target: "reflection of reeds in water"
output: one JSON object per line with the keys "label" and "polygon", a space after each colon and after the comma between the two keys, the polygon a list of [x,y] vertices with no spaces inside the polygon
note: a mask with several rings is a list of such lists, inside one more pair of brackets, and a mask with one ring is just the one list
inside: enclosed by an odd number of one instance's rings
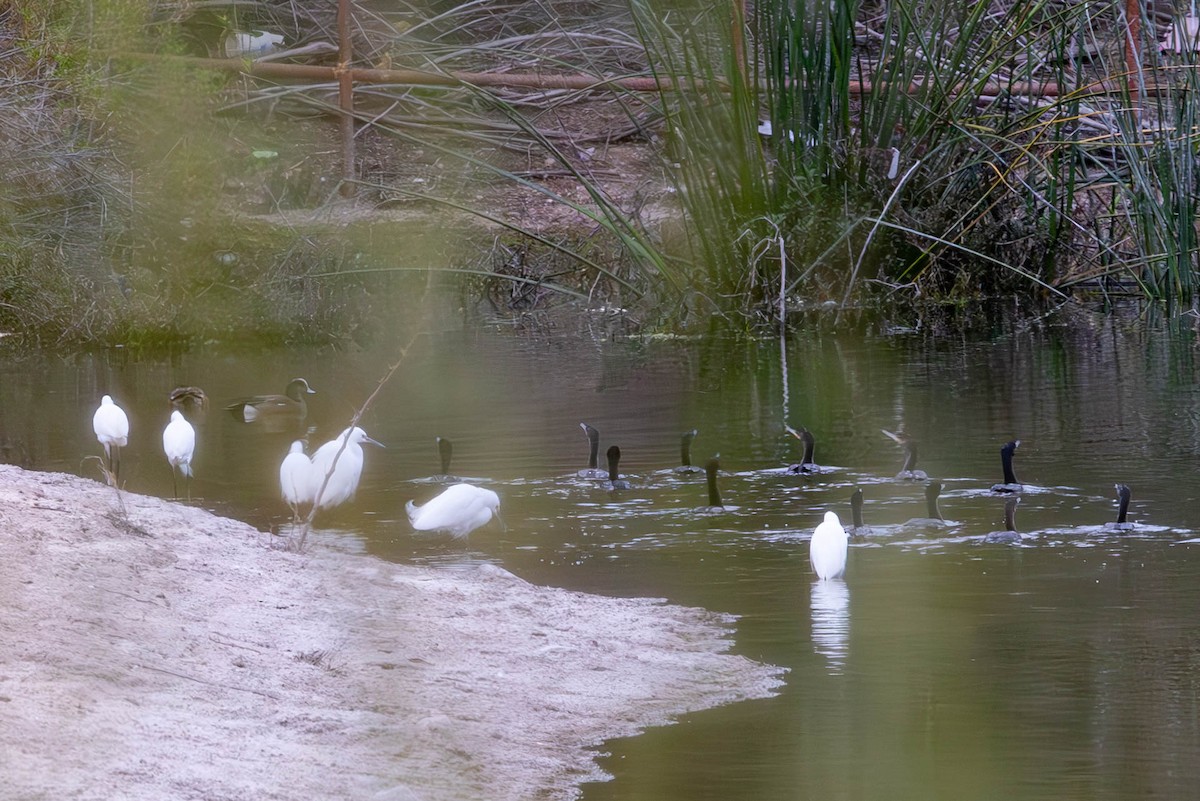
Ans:
{"label": "reflection of reeds in water", "polygon": [[838,580],[820,580],[812,583],[811,599],[812,639],[815,652],[828,660],[830,673],[841,673],[847,659],[850,620],[849,611],[849,590],[845,582]]}

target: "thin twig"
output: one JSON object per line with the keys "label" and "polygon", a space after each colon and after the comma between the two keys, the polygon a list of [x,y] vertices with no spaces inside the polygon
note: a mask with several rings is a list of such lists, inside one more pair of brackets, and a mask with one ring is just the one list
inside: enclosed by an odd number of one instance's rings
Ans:
{"label": "thin twig", "polygon": [[280,700],[280,696],[270,692],[257,690],[249,688],[209,681],[171,670],[144,665],[135,665],[146,670],[162,673],[206,685],[243,692],[251,693],[275,700]]}
{"label": "thin twig", "polygon": [[[342,437],[341,443],[314,497],[311,508],[301,527],[301,535],[295,550],[302,550],[314,519],[319,509],[321,499],[334,472],[338,462],[349,443],[349,435]],[[408,343],[401,348],[398,358],[379,381],[376,387],[360,407],[354,412],[346,430],[349,431],[356,426],[364,413],[371,405],[382,389],[404,362],[409,352],[419,339],[426,335],[424,331],[413,336]]]}

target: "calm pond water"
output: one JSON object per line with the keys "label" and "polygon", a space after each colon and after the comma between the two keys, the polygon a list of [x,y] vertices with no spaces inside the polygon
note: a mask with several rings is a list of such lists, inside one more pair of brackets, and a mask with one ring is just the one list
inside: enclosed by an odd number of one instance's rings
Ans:
{"label": "calm pond water", "polygon": [[[1002,326],[980,338],[795,335],[787,342],[610,340],[573,333],[544,336],[497,325],[445,332],[419,343],[362,421],[387,450],[370,449],[358,499],[319,521],[386,559],[453,567],[487,560],[537,583],[613,595],[652,596],[737,614],[736,651],[792,670],[779,697],[690,714],[678,724],[605,745],[602,763],[616,780],[585,787],[584,799],[1109,799],[1193,797],[1200,780],[1200,544],[1185,542],[1200,535],[1200,341],[1190,328],[1075,314],[1069,324],[1053,316],[1032,327]],[[298,374],[314,386],[308,418],[314,445],[336,434],[384,373],[394,349],[358,352],[298,351],[245,355],[193,351],[169,357],[115,351],[73,358],[0,356],[0,456],[35,467],[98,476],[90,418],[101,394],[110,392],[130,413],[135,428],[122,467],[129,489],[170,497],[171,477],[160,449],[168,390],[183,383],[205,387],[214,405],[198,434],[196,502],[265,527],[286,525],[275,472],[293,433],[265,433],[236,422],[220,405],[240,395],[279,391]],[[501,496],[507,531],[490,524],[463,542],[410,531],[403,503],[434,495],[438,434],[455,442],[454,474],[484,478]],[[861,485],[875,535],[853,544],[845,582],[815,582],[807,564],[807,537],[827,508],[849,517],[848,496]],[[909,531],[898,525],[925,512],[921,485],[894,481],[902,454],[879,430],[903,427],[921,444],[921,467],[946,482],[941,511],[960,524],[945,532]],[[977,544],[982,535],[1002,527],[1002,501],[987,490],[1000,479],[999,446],[1018,437],[1017,475],[1028,484],[1016,518],[1028,540],[1020,547]],[[587,460],[580,420],[599,428],[603,447],[619,443],[634,488],[616,493],[572,476]],[[675,475],[681,432],[695,426],[694,461],[720,453],[726,514],[704,515],[703,477]],[[837,469],[810,479],[780,472],[801,455],[785,424],[815,432],[817,462]],[[1134,533],[1116,535],[1102,526],[1115,518],[1115,482],[1132,486]]]}

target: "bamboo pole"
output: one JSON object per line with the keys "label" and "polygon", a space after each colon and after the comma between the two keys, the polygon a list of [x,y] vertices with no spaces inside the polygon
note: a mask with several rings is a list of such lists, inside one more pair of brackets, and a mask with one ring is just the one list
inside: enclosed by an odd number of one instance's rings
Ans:
{"label": "bamboo pole", "polygon": [[339,88],[339,107],[341,111],[341,128],[343,171],[343,179],[340,186],[340,193],[344,198],[354,195],[356,174],[355,161],[355,123],[353,89],[353,47],[351,33],[351,15],[350,0],[339,0],[337,23],[339,43],[339,62],[336,68]]}
{"label": "bamboo pole", "polygon": [[[613,78],[580,74],[557,74],[453,71],[442,73],[397,69],[353,68],[342,71],[337,67],[248,61],[241,59],[221,59],[131,52],[111,54],[116,58],[180,63],[202,69],[239,73],[255,77],[336,82],[345,76],[355,83],[454,87],[459,86],[522,88],[541,90],[565,89],[578,91],[612,89],[639,92],[654,92],[684,88],[704,89],[715,83],[718,88],[727,88],[727,82],[690,81],[685,84],[667,78],[637,77]],[[987,96],[1055,97],[1065,94],[1115,94],[1124,90],[1116,81],[1100,81],[1081,90],[1074,87],[1060,87],[1055,81],[1041,82],[993,82],[973,88],[977,95]],[[868,94],[877,86],[870,81],[850,81],[848,89],[851,94]],[[927,85],[918,79],[903,90],[911,95],[927,91]],[[1145,84],[1146,94],[1153,94],[1167,87],[1156,84]],[[966,90],[966,84],[948,90],[956,94]]]}
{"label": "bamboo pole", "polygon": [[1127,32],[1125,47],[1126,74],[1129,87],[1129,93],[1134,114],[1139,114],[1140,88],[1143,82],[1141,51],[1141,27],[1142,17],[1141,0],[1126,0],[1125,9]]}

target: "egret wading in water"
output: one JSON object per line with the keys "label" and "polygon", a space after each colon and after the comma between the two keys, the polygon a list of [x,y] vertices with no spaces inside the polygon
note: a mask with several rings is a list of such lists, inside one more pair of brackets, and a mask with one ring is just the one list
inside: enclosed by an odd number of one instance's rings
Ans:
{"label": "egret wading in water", "polygon": [[360,479],[364,462],[362,442],[384,448],[382,444],[369,437],[362,428],[356,426],[345,430],[336,438],[320,446],[312,457],[313,483],[313,501],[320,510],[332,508],[354,498]]}
{"label": "egret wading in water", "polygon": [[717,484],[717,478],[719,470],[719,455],[715,455],[707,461],[705,468],[707,492],[707,506],[702,507],[698,510],[703,513],[718,513],[726,511],[720,496]]}
{"label": "egret wading in water", "polygon": [[1004,483],[992,485],[991,491],[1001,493],[1018,493],[1023,490],[1023,486],[1016,478],[1013,466],[1014,453],[1021,443],[1021,440],[1013,440],[1001,447],[1001,457]]}
{"label": "egret wading in water", "polygon": [[918,449],[916,441],[902,430],[896,433],[891,432],[885,429],[881,429],[882,433],[901,446],[905,454],[905,459],[901,469],[896,476],[896,480],[913,481],[925,481],[928,477],[925,471],[917,469]]}
{"label": "egret wading in water", "polygon": [[307,404],[304,396],[316,393],[304,378],[294,378],[287,386],[284,395],[258,395],[237,399],[225,407],[239,421],[251,423],[261,420],[277,419],[283,421],[290,420],[299,421],[307,418]]}
{"label": "egret wading in water", "polygon": [[823,522],[816,527],[810,539],[810,563],[818,578],[824,580],[840,578],[844,576],[847,561],[848,543],[848,535],[835,512],[829,511],[825,513]]}
{"label": "egret wading in water", "polygon": [[619,446],[613,445],[606,452],[608,467],[607,479],[605,483],[605,487],[610,490],[623,490],[630,489],[630,483],[619,476],[618,468],[621,452]]}
{"label": "egret wading in water", "polygon": [[608,478],[608,473],[598,467],[599,443],[599,431],[587,423],[581,423],[579,423],[589,441],[589,454],[588,467],[579,471],[577,475],[582,478],[588,479],[603,480]]}
{"label": "egret wading in water", "polygon": [[500,500],[498,494],[493,491],[465,483],[459,483],[449,487],[423,505],[418,507],[410,499],[405,506],[412,528],[421,531],[446,531],[456,538],[464,538],[472,531],[486,524],[494,517],[504,530],[504,524],[499,512]]}
{"label": "egret wading in water", "polygon": [[823,473],[822,468],[814,463],[815,437],[807,428],[801,427],[798,431],[788,426],[784,426],[787,432],[798,439],[803,443],[803,455],[800,463],[790,465],[785,472],[792,474],[801,474],[805,475]]}
{"label": "egret wading in water", "polygon": [[170,421],[164,429],[162,437],[164,452],[172,469],[174,499],[178,499],[177,472],[184,474],[187,491],[187,498],[190,502],[190,480],[193,474],[191,464],[194,452],[196,436],[194,428],[185,418],[181,411],[176,410],[171,413]]}
{"label": "egret wading in water", "polygon": [[107,479],[111,485],[115,486],[119,475],[120,457],[120,449],[127,445],[129,432],[129,421],[125,411],[112,400],[111,396],[105,394],[93,417],[93,429],[98,441],[104,446]]}
{"label": "egret wading in water", "polygon": [[1020,500],[1019,495],[1013,495],[1006,500],[1004,513],[1005,525],[1005,530],[992,532],[986,535],[983,542],[993,544],[1018,544],[1022,542],[1023,538],[1016,528],[1015,519],[1016,508]]}
{"label": "egret wading in water", "polygon": [[1115,487],[1118,499],[1118,515],[1117,520],[1106,524],[1105,529],[1122,532],[1133,531],[1136,527],[1134,523],[1127,521],[1127,516],[1128,508],[1131,498],[1131,489],[1126,485],[1117,483]]}
{"label": "egret wading in water", "polygon": [[692,465],[690,452],[692,442],[698,434],[698,429],[693,429],[683,433],[681,439],[681,464],[673,469],[676,474],[687,474],[698,473],[702,471],[700,467]]}
{"label": "egret wading in water", "polygon": [[298,522],[305,508],[312,504],[315,491],[313,462],[304,452],[304,441],[296,440],[291,445],[288,453],[280,465],[279,474],[282,497],[293,512],[293,525]]}

